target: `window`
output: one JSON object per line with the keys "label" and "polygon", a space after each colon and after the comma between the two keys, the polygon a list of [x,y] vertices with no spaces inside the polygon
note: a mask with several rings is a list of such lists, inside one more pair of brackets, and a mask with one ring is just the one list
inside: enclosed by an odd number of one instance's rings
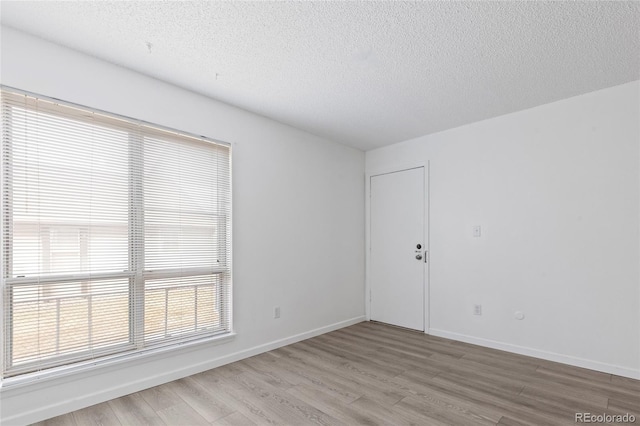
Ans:
{"label": "window", "polygon": [[2,94],[2,214],[3,378],[112,355],[169,345],[229,332],[231,327],[230,212],[230,150],[229,146],[130,120],[3,89]]}

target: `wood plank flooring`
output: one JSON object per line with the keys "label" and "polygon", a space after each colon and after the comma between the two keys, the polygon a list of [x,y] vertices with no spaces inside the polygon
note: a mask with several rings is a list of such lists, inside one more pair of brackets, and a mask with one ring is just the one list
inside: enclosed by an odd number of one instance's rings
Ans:
{"label": "wood plank flooring", "polygon": [[633,414],[640,425],[640,381],[462,343],[377,323],[365,322],[231,364],[51,419],[37,425],[313,425],[536,425],[575,424],[575,413],[609,414],[616,415]]}

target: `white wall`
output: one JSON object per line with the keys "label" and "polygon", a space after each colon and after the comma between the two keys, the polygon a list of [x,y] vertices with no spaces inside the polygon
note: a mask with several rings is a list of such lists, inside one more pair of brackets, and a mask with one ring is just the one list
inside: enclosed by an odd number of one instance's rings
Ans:
{"label": "white wall", "polygon": [[[637,81],[366,152],[366,174],[418,161],[430,161],[430,332],[437,335],[513,351],[640,379],[640,279],[639,225],[640,177],[639,161],[640,121],[640,85]],[[472,226],[482,225],[482,238],[472,238]],[[473,304],[482,304],[483,316],[472,315]],[[520,310],[527,316],[521,321],[514,319],[514,312]]]}
{"label": "white wall", "polygon": [[[96,59],[7,28],[2,28],[1,82],[5,85],[140,119],[231,143],[233,148],[234,316],[236,338],[227,343],[200,347],[121,366],[107,368],[92,375],[80,375],[68,380],[58,380],[20,388],[3,388],[0,395],[2,425],[36,421],[203,370],[297,340],[362,320],[364,315],[364,154],[358,151]],[[281,306],[281,319],[273,320],[273,308]]]}

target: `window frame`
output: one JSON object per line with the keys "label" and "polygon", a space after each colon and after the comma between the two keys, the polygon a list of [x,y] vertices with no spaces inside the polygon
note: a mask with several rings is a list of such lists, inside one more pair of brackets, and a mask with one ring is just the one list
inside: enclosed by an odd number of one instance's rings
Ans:
{"label": "window frame", "polygon": [[[13,211],[11,182],[10,178],[12,166],[10,129],[11,123],[2,123],[2,149],[0,163],[0,185],[2,189],[0,246],[2,250],[3,260],[0,264],[0,304],[4,311],[0,317],[0,383],[19,383],[42,377],[55,377],[66,372],[104,364],[125,361],[143,356],[209,342],[222,342],[235,335],[233,322],[232,225],[233,200],[232,191],[232,153],[231,144],[187,132],[33,93],[0,84],[0,91],[50,102],[78,110],[77,120],[87,122],[91,121],[85,114],[97,114],[102,117],[146,129],[145,136],[153,135],[154,131],[163,135],[167,134],[224,147],[228,150],[228,205],[224,217],[224,230],[217,226],[217,249],[225,252],[224,263],[217,267],[187,267],[144,270],[144,231],[138,229],[145,226],[144,209],[144,199],[134,200],[134,191],[143,191],[144,179],[139,171],[144,168],[144,157],[137,158],[133,148],[137,142],[143,151],[144,136],[128,130],[129,139],[128,200],[129,211],[127,239],[130,248],[127,255],[129,264],[128,270],[120,272],[58,274],[52,273],[13,277],[11,273],[13,250]],[[11,309],[13,288],[17,286],[87,281],[96,282],[112,279],[129,279],[129,327],[128,342],[111,345],[109,349],[96,350],[89,348],[63,355],[57,354],[49,358],[50,362],[32,361],[21,363],[19,369],[12,366],[12,353],[6,349],[14,344]],[[187,333],[188,338],[145,344],[144,322],[145,284],[146,280],[181,277],[186,278],[210,275],[224,281],[219,285],[220,290],[226,286],[226,292],[219,292],[213,303],[227,305],[220,313],[221,331]],[[6,108],[13,108],[2,99],[0,106],[3,118]],[[95,357],[81,356],[88,353],[98,353]],[[82,235],[82,227],[78,227],[80,240]],[[90,291],[82,297],[92,297]],[[111,127],[101,121],[100,126]],[[124,128],[113,125],[118,131]],[[33,365],[38,365],[39,369],[33,370]],[[11,340],[7,346],[5,338]]]}

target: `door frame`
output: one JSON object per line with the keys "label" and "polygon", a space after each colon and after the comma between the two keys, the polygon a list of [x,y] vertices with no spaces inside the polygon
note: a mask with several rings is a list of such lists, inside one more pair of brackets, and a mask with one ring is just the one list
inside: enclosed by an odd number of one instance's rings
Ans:
{"label": "door frame", "polygon": [[423,282],[423,319],[424,333],[428,335],[430,324],[429,320],[430,314],[430,296],[429,291],[430,275],[429,275],[431,260],[429,238],[430,221],[429,220],[429,199],[430,195],[429,178],[429,161],[409,163],[396,166],[374,169],[366,172],[365,177],[365,285],[365,316],[367,320],[371,320],[371,202],[371,179],[376,176],[409,170],[419,168],[423,168],[424,185],[425,191],[423,202],[424,220],[424,234],[422,237],[427,254],[427,262],[423,263],[424,267]]}

